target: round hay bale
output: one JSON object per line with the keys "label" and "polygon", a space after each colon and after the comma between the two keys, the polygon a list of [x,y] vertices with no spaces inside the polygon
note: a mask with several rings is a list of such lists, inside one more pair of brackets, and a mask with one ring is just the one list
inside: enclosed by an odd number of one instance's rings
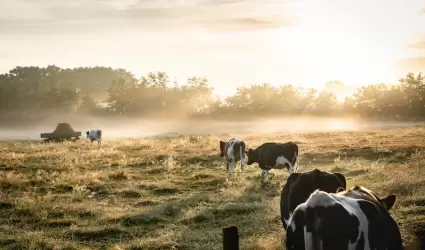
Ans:
{"label": "round hay bale", "polygon": [[54,129],[53,133],[72,133],[77,132],[69,125],[71,124],[65,123],[58,123],[55,130]]}

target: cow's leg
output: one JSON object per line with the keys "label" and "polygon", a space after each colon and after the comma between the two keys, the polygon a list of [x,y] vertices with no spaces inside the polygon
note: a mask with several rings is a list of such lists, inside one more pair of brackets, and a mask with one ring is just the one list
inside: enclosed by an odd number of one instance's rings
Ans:
{"label": "cow's leg", "polygon": [[245,164],[243,160],[244,159],[240,159],[241,168],[241,172],[243,173],[245,168]]}
{"label": "cow's leg", "polygon": [[241,175],[243,178],[244,174],[244,170],[245,166],[242,164],[242,160],[241,162]]}
{"label": "cow's leg", "polygon": [[231,178],[233,179],[234,175],[235,168],[236,166],[236,162],[235,158],[231,158],[230,169]]}
{"label": "cow's leg", "polygon": [[267,170],[265,165],[260,165],[261,171],[261,179],[263,182],[268,178],[269,174],[268,170]]}
{"label": "cow's leg", "polygon": [[269,172],[268,172],[269,170],[262,169],[261,172],[262,181],[264,181],[264,182],[268,180],[269,176]]}
{"label": "cow's leg", "polygon": [[245,149],[245,145],[243,142],[240,148],[239,157],[240,158],[241,170],[242,175],[244,173],[245,163],[245,158],[244,160],[245,156],[244,157]]}
{"label": "cow's leg", "polygon": [[226,161],[226,167],[228,178],[229,180],[232,176],[233,169],[232,160],[231,158],[227,158]]}

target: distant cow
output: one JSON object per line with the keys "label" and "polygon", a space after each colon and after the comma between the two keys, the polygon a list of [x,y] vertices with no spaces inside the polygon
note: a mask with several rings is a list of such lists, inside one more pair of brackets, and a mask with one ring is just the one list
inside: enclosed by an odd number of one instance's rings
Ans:
{"label": "distant cow", "polygon": [[360,186],[356,186],[347,191],[342,191],[335,194],[317,190],[311,194],[307,201],[301,204],[296,208],[289,221],[286,233],[286,249],[331,250],[341,249],[356,250],[376,249],[397,250],[403,249],[401,235],[397,224],[388,212],[392,207],[396,200],[396,195],[392,194],[380,199],[372,191]]}
{"label": "distant cow", "polygon": [[87,138],[89,138],[92,144],[95,140],[97,141],[99,146],[100,146],[102,138],[102,131],[99,129],[94,129],[86,131]]}
{"label": "distant cow", "polygon": [[313,192],[317,189],[330,193],[334,193],[337,192],[338,188],[342,188],[346,189],[346,178],[340,173],[330,173],[316,169],[311,171],[303,173],[295,173],[289,176],[286,183],[283,188],[281,194],[280,206],[281,220],[285,229],[286,230],[290,215],[298,205],[306,201]]}
{"label": "distant cow", "polygon": [[295,172],[294,166],[297,160],[298,154],[298,147],[296,143],[290,142],[282,143],[270,142],[266,142],[260,146],[255,149],[249,149],[247,152],[248,158],[247,165],[251,165],[254,163],[258,163],[260,168],[262,169],[261,174],[263,181],[268,175],[268,171],[272,169],[282,169],[286,167],[291,175]]}
{"label": "distant cow", "polygon": [[241,169],[242,173],[244,171],[245,163],[244,158],[245,146],[245,142],[241,140],[238,140],[234,138],[233,138],[226,142],[224,141],[220,141],[220,157],[224,157],[226,161],[226,169],[228,172],[228,176],[233,177],[237,162],[241,160]]}

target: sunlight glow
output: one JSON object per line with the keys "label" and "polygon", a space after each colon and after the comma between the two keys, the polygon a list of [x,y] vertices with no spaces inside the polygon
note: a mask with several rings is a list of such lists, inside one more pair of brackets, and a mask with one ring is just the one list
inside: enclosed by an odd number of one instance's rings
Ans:
{"label": "sunlight glow", "polygon": [[[407,47],[425,32],[425,14],[420,12],[425,6],[424,0],[372,0],[323,0],[319,1],[309,0],[286,1],[268,0],[239,1],[235,5],[222,1],[203,6],[204,1],[188,1],[197,5],[178,2],[178,8],[165,8],[163,2],[156,4],[152,2],[146,6],[145,1],[128,0],[124,2],[117,0],[103,1],[87,0],[71,5],[55,2],[55,15],[46,0],[31,4],[12,0],[4,0],[0,5],[0,20],[8,20],[5,26],[0,24],[0,71],[6,72],[18,65],[45,65],[54,64],[63,67],[90,66],[99,65],[124,68],[134,73],[139,77],[153,71],[164,71],[183,82],[188,76],[206,76],[219,96],[227,96],[240,86],[267,82],[273,85],[291,84],[304,87],[320,88],[328,81],[339,80],[350,86],[382,83],[394,83],[408,72],[394,66],[396,61],[412,57],[425,57],[423,51]],[[20,14],[15,17],[9,16],[13,11]]]}

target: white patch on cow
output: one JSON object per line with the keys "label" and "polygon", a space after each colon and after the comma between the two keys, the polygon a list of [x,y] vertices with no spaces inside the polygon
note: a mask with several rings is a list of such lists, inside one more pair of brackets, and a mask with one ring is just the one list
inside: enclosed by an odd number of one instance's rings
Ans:
{"label": "white patch on cow", "polygon": [[290,220],[292,216],[293,213],[290,211],[289,210],[289,214],[288,219],[284,218],[284,220],[288,228],[290,225]]}
{"label": "white patch on cow", "polygon": [[289,173],[292,174],[294,173],[294,169],[291,163],[291,162],[287,161],[289,160],[283,156],[278,156],[276,160],[276,164],[275,165],[277,166],[281,165],[285,165],[285,163],[288,164],[289,168]]}
{"label": "white patch on cow", "polygon": [[[232,138],[226,143],[225,148],[226,150],[227,148],[227,153],[224,155],[226,156],[226,160],[229,164],[228,176],[231,178],[233,178],[235,169],[236,169],[236,163],[237,165],[236,159],[235,152],[233,147],[235,143],[239,142],[243,142],[242,141]],[[244,153],[241,146],[240,150],[241,166],[242,173],[243,172],[245,164],[244,159]]]}
{"label": "white patch on cow", "polygon": [[[284,218],[284,220],[287,226],[289,226],[289,222],[291,217],[290,218],[290,215],[288,219]],[[295,225],[294,224],[294,226],[295,226]]]}
{"label": "white patch on cow", "polygon": [[[361,209],[358,203],[359,199],[348,197],[341,195],[344,193],[337,193],[337,194],[322,192],[324,191],[318,191],[313,192],[304,204],[309,207],[313,207],[320,206],[326,207],[338,204],[342,206],[346,211],[353,215],[357,217],[359,221],[359,233],[355,243],[348,243],[348,249],[355,249],[358,242],[360,238],[362,231],[363,233],[365,242],[364,245],[365,249],[370,249],[369,239],[367,238],[368,232],[368,225],[369,223],[367,217]],[[297,208],[300,207],[301,203]]]}
{"label": "white patch on cow", "polygon": [[316,191],[312,193],[305,203],[306,203],[307,207],[312,207],[321,206],[328,207],[326,206],[331,206],[337,203],[334,198],[329,195],[331,194],[318,190],[316,190]]}
{"label": "white patch on cow", "polygon": [[289,216],[290,216],[288,220],[285,220],[288,226],[292,228],[291,229],[294,233],[296,229],[296,225],[294,219],[293,221],[293,216],[296,212],[296,211],[300,210],[301,211],[305,211],[306,204],[304,203],[299,204],[297,207],[296,207],[292,213],[290,211]]}

